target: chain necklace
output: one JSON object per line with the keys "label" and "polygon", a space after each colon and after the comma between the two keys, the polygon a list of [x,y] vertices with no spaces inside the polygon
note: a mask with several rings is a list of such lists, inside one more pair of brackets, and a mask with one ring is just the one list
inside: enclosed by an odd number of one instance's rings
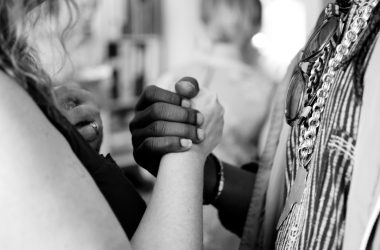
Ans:
{"label": "chain necklace", "polygon": [[[368,0],[366,1],[355,1],[357,6],[353,5],[351,10],[353,14],[347,21],[348,27],[343,34],[342,40],[333,53],[330,48],[326,48],[312,67],[310,76],[308,80],[307,87],[312,89],[320,81],[322,86],[317,90],[316,101],[312,106],[305,107],[301,117],[299,144],[297,151],[296,163],[298,167],[296,177],[289,193],[281,215],[277,224],[278,231],[293,210],[294,218],[288,222],[289,231],[285,238],[285,249],[293,249],[296,245],[305,222],[306,200],[308,199],[307,190],[307,183],[309,171],[308,165],[311,159],[318,134],[318,129],[321,123],[321,117],[332,86],[335,83],[338,71],[342,64],[342,61],[350,55],[360,35],[367,25],[367,22],[371,15],[373,8],[377,5],[379,0]],[[325,66],[327,67],[322,76],[318,79]]]}
{"label": "chain necklace", "polygon": [[[302,116],[305,117],[304,121],[301,123],[300,128],[299,145],[297,149],[297,158],[302,167],[308,170],[308,165],[311,159],[314,149],[319,128],[321,121],[321,117],[332,86],[335,83],[338,71],[343,61],[351,52],[360,35],[367,25],[368,20],[370,17],[373,9],[378,4],[379,0],[362,0],[360,1],[354,1],[358,6],[346,32],[344,34],[341,43],[337,46],[333,57],[329,59],[326,70],[320,79],[322,83],[321,87],[317,91],[317,99],[313,105],[305,107]],[[317,79],[317,75],[321,70],[330,51],[324,50],[319,59],[314,64],[311,71],[311,75],[308,81],[308,87],[315,84]]]}

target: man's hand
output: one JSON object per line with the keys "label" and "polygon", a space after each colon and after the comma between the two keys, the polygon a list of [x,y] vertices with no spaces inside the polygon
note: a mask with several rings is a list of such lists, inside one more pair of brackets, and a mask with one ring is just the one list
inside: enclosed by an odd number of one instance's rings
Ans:
{"label": "man's hand", "polygon": [[137,163],[142,166],[155,176],[157,173],[160,160],[163,155],[167,153],[185,151],[192,147],[192,143],[200,143],[204,138],[204,133],[198,129],[203,122],[203,116],[197,111],[191,108],[191,103],[189,100],[198,94],[199,90],[198,84],[195,79],[186,77],[180,80],[176,86],[176,90],[179,94],[164,90],[155,86],[150,86],[145,89],[136,106],[136,113],[130,125],[130,129],[132,133],[132,141],[134,149],[134,156]]}
{"label": "man's hand", "polygon": [[59,109],[64,116],[69,120],[72,125],[76,127],[78,131],[83,137],[91,146],[94,149],[99,152],[102,141],[103,133],[103,129],[102,122],[98,105],[96,103],[94,96],[89,92],[76,86],[72,85],[66,86],[58,86],[54,88],[54,92]]}

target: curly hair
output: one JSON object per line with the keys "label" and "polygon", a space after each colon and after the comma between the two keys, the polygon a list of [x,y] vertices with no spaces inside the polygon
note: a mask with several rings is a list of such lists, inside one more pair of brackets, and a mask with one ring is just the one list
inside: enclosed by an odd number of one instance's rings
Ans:
{"label": "curly hair", "polygon": [[[8,75],[16,80],[22,87],[27,88],[26,81],[31,81],[36,84],[47,96],[51,96],[50,91],[51,80],[42,68],[37,54],[33,48],[28,42],[28,34],[34,27],[40,18],[50,17],[52,21],[57,17],[61,4],[64,3],[68,8],[70,14],[74,10],[76,5],[70,0],[7,0],[0,0],[0,66]],[[70,20],[65,29],[62,35],[72,26],[74,22],[70,16]]]}

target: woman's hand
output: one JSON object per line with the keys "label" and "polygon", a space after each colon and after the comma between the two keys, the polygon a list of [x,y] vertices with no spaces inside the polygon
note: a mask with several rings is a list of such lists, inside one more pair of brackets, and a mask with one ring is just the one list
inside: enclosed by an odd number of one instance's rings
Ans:
{"label": "woman's hand", "polygon": [[82,136],[91,146],[95,150],[99,152],[102,141],[103,133],[103,129],[102,122],[98,105],[96,103],[94,96],[89,92],[76,86],[72,85],[62,85],[54,88],[54,92],[58,106],[58,108],[60,111],[78,131]]}
{"label": "woman's hand", "polygon": [[[182,152],[167,153],[161,159],[157,179],[150,202],[136,234],[133,239],[133,244],[136,248],[140,247],[143,249],[202,249],[202,208],[203,170],[204,164],[207,156],[219,142],[223,128],[223,114],[224,112],[215,95],[205,90],[201,90],[198,95],[189,101],[187,107],[191,107],[203,114],[202,121],[199,129],[195,129],[202,142],[192,145],[191,140],[187,150]],[[181,81],[175,85],[177,90],[187,90],[192,89],[196,95],[198,91],[198,86],[188,78],[189,81]],[[184,127],[179,125],[184,124],[184,121],[177,121],[178,124],[173,127]],[[164,236],[165,240],[161,237],[155,237],[159,231]],[[171,111],[178,111],[180,115],[183,110],[176,108]],[[146,154],[144,158],[150,158],[150,154]],[[182,138],[187,135],[179,135]],[[138,233],[144,231],[144,235]],[[150,239],[148,242],[146,238]]]}
{"label": "woman's hand", "polygon": [[[197,133],[202,140],[202,142],[198,144],[194,144],[190,150],[196,152],[205,160],[206,158],[219,143],[221,139],[223,132],[224,118],[223,120],[224,113],[224,109],[219,102],[216,94],[209,91],[205,89],[201,89],[198,95],[191,100],[191,107],[199,111],[203,115],[204,119],[202,124]],[[183,89],[183,82],[176,83],[176,88],[177,92],[181,92],[181,89]]]}

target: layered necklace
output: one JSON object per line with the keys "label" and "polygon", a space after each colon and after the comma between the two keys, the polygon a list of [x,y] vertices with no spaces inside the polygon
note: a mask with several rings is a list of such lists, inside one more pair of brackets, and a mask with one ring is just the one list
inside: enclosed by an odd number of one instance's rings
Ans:
{"label": "layered necklace", "polygon": [[326,8],[324,13],[320,18],[317,28],[310,38],[303,51],[302,57],[291,78],[290,86],[288,92],[285,115],[288,123],[299,128],[299,133],[296,156],[296,162],[297,168],[295,181],[292,185],[279,221],[277,227],[278,230],[290,214],[297,214],[296,219],[290,222],[289,234],[287,238],[286,245],[290,247],[295,245],[299,236],[304,220],[305,209],[304,194],[306,187],[311,160],[317,140],[322,117],[332,86],[337,83],[337,78],[342,67],[346,61],[352,54],[367,26],[368,22],[371,17],[373,9],[377,6],[379,0],[360,0],[356,1],[344,1],[351,4],[341,7],[337,4],[329,4]]}
{"label": "layered necklace", "polygon": [[[308,170],[308,166],[313,153],[319,128],[321,121],[321,117],[324,110],[325,104],[328,99],[330,90],[332,86],[336,81],[338,71],[342,64],[343,60],[349,56],[367,25],[373,9],[378,4],[379,0],[372,0],[368,1],[362,0],[353,5],[351,12],[355,13],[352,18],[347,20],[348,23],[347,28],[343,35],[341,42],[337,45],[332,57],[327,54],[332,54],[330,47],[326,47],[312,67],[311,74],[308,85],[313,85],[318,78],[318,73],[320,73],[321,69],[326,68],[320,79],[321,83],[321,87],[316,92],[316,99],[313,105],[307,106],[304,109],[302,116],[303,120],[301,121],[300,128],[299,145],[297,150],[298,160],[302,167]],[[331,7],[326,9],[326,13],[331,11]],[[309,102],[308,98],[306,98],[305,103]],[[328,59],[327,65],[324,65]],[[310,98],[310,94],[306,96]]]}

